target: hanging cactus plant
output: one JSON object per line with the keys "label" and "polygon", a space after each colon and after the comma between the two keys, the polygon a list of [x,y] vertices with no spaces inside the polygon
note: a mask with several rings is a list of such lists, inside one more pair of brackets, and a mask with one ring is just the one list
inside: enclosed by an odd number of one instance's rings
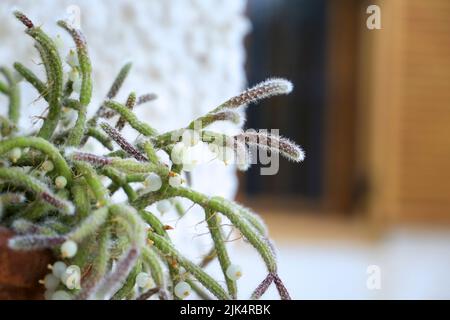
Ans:
{"label": "hanging cactus plant", "polygon": [[[250,147],[255,146],[286,157],[294,161],[303,161],[304,155],[302,149],[285,138],[261,132],[242,133],[232,136],[207,130],[209,125],[218,121],[241,122],[241,113],[236,112],[249,104],[274,95],[287,94],[292,90],[292,83],[283,79],[270,79],[227,101],[182,129],[161,133],[135,115],[133,109],[156,98],[153,94],[138,95],[132,91],[124,104],[115,99],[132,66],[128,63],[121,69],[105,99],[92,118],[87,118],[87,109],[90,105],[92,92],[92,69],[86,41],[81,31],[61,20],[57,24],[73,38],[76,48],[65,60],[60,56],[57,39],[53,39],[21,12],[13,13],[26,28],[25,32],[33,39],[45,69],[46,79],[42,80],[21,63],[14,63],[14,69],[0,68],[5,80],[0,80],[0,92],[9,98],[8,116],[0,116],[0,224],[15,232],[8,242],[9,249],[22,251],[49,248],[61,259],[50,266],[51,271],[42,281],[47,299],[148,299],[152,297],[163,299],[184,299],[194,290],[201,298],[212,295],[219,299],[237,299],[237,281],[242,274],[241,268],[230,260],[221,220],[224,215],[232,225],[259,253],[266,266],[268,275],[255,290],[251,298],[259,299],[273,282],[283,299],[290,299],[289,295],[277,273],[277,263],[275,253],[262,220],[247,208],[218,196],[210,197],[198,192],[185,183],[183,176],[193,168],[191,149],[198,143],[206,143],[218,158],[225,162],[238,158],[238,168],[245,170],[251,163]],[[176,199],[182,197],[203,208],[206,222],[214,246],[201,264],[194,263],[175,247],[167,232],[168,228],[147,208],[155,202],[161,212],[168,210],[173,202],[182,211]],[[17,74],[35,88],[48,107],[39,130],[25,136],[18,128],[21,108],[19,78]],[[218,259],[227,286],[204,271],[205,267],[212,259]],[[87,153],[85,146],[89,138],[96,140],[110,151],[106,154]],[[127,125],[139,133],[141,138],[133,143],[124,138],[120,131]],[[111,197],[121,189],[126,195],[126,201],[114,202]],[[158,154],[159,149],[168,154],[171,161],[169,165],[163,162]],[[67,120],[65,110],[73,110],[77,115],[75,121]],[[68,65],[70,72],[64,71]]]}

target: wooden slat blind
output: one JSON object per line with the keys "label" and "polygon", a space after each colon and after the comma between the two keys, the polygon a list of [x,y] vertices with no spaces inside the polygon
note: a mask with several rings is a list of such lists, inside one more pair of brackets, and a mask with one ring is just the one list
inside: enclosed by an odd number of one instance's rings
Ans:
{"label": "wooden slat blind", "polygon": [[434,220],[443,218],[450,220],[450,0],[386,0],[378,2],[382,13],[382,30],[366,31],[362,32],[362,39],[371,49],[371,63],[367,63],[369,76],[365,78],[366,82],[370,112],[368,116],[368,131],[369,173],[372,189],[371,206],[375,214],[383,213],[389,219],[407,219]]}

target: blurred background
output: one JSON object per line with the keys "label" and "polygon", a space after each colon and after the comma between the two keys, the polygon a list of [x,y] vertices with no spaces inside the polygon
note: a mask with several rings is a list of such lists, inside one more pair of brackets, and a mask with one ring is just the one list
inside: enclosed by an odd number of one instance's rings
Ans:
{"label": "blurred background", "polygon": [[[450,2],[446,0],[246,0],[172,0],[63,1],[43,0],[37,2],[1,0],[0,57],[7,65],[19,59],[35,69],[40,69],[31,56],[31,41],[17,42],[24,29],[10,18],[10,7],[17,4],[51,32],[59,32],[53,23],[73,5],[79,6],[82,16],[81,22],[89,43],[95,72],[94,104],[102,100],[110,82],[113,65],[115,74],[127,57],[135,63],[135,71],[126,82],[122,99],[131,90],[156,92],[160,99],[139,114],[161,130],[177,128],[238,92],[247,84],[252,85],[272,76],[284,77],[293,81],[295,89],[292,95],[272,98],[248,109],[246,128],[280,129],[280,134],[298,142],[306,152],[306,160],[299,165],[281,159],[278,175],[261,177],[258,165],[236,179],[233,168],[201,168],[193,173],[194,187],[200,191],[233,197],[262,215],[278,248],[279,271],[294,299],[450,299]],[[239,298],[246,298],[265,276],[265,269],[256,253],[244,241],[233,241],[233,259],[241,263],[244,273]],[[382,29],[368,29],[367,21],[371,15],[367,10],[370,5],[378,5]],[[190,239],[200,231],[195,231],[178,241],[190,250],[197,249]],[[36,93],[30,88],[24,87],[25,103],[34,104]],[[275,299],[278,295],[272,287],[263,298]],[[217,129],[232,132],[238,128],[222,126]],[[210,265],[210,272],[219,274],[218,265]],[[173,222],[173,218],[166,214],[164,222]],[[178,225],[195,225],[191,220]],[[30,108],[30,116],[36,114],[36,109]]]}
{"label": "blurred background", "polygon": [[[274,176],[260,176],[257,165],[241,178],[239,198],[264,216],[279,249],[280,269],[295,298],[355,298],[359,299],[434,298],[450,298],[450,152],[450,2],[445,0],[400,0],[378,1],[344,0],[249,0],[247,12],[254,28],[247,38],[247,73],[250,84],[272,75],[282,76],[294,81],[295,89],[292,95],[268,100],[257,108],[250,108],[247,125],[252,128],[279,128],[281,134],[299,142],[306,150],[306,160],[300,166],[281,159],[279,173]],[[370,30],[366,23],[371,14],[365,11],[371,5],[379,5],[381,17],[381,29]],[[371,285],[374,273],[380,275],[379,285]]]}

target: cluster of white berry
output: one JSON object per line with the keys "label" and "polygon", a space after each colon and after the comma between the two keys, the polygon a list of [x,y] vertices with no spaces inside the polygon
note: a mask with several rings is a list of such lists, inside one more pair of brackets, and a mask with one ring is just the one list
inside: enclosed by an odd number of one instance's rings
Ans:
{"label": "cluster of white berry", "polygon": [[[44,279],[40,281],[46,287],[45,296],[46,300],[70,300],[72,297],[71,293],[64,289],[73,290],[80,290],[81,270],[77,265],[72,265],[68,266],[62,261],[56,261],[53,265],[49,265],[49,268],[52,272],[46,275]],[[66,240],[61,246],[61,256],[64,258],[71,258],[76,255],[78,246],[73,240]]]}
{"label": "cluster of white berry", "polygon": [[204,163],[208,163],[216,159],[223,162],[226,165],[234,163],[235,157],[235,153],[232,148],[225,146],[220,146],[214,143],[208,144],[203,143],[200,138],[200,134],[194,130],[185,130],[182,135],[181,141],[174,145],[171,154],[171,159],[174,164],[182,165],[183,171],[190,172],[198,165]]}

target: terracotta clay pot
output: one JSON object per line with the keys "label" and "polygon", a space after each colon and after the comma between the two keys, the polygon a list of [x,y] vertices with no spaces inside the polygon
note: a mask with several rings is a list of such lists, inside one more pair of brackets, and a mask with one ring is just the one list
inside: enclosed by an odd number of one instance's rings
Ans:
{"label": "terracotta clay pot", "polygon": [[8,241],[15,233],[7,229],[0,227],[0,300],[25,299],[43,299],[44,288],[39,282],[48,272],[47,265],[53,262],[52,252],[48,250],[22,251],[14,251],[9,249],[7,245]]}

